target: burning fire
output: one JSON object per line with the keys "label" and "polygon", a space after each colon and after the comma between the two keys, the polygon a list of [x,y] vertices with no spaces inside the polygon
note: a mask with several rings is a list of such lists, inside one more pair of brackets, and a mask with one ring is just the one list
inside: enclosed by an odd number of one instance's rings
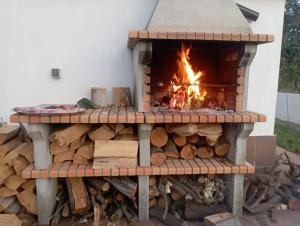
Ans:
{"label": "burning fire", "polygon": [[199,78],[203,75],[203,71],[199,71],[195,73],[190,62],[189,54],[190,54],[191,47],[187,48],[183,45],[182,45],[181,49],[178,53],[178,58],[177,62],[178,68],[178,73],[173,75],[173,80],[171,81],[172,89],[173,93],[170,102],[170,106],[172,109],[177,108],[181,109],[184,108],[190,108],[193,102],[203,102],[205,98],[206,94],[206,90],[201,90],[200,82]]}

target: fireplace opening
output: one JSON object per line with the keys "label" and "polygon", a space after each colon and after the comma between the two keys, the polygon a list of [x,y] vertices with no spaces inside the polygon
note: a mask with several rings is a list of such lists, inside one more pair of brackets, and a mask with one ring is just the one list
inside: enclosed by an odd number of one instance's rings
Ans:
{"label": "fireplace opening", "polygon": [[150,65],[150,95],[150,105],[152,110],[165,111],[163,110],[173,111],[202,111],[206,110],[229,111],[237,111],[237,99],[242,100],[242,92],[239,75],[240,66],[240,62],[243,52],[243,43],[202,42],[193,41],[163,40],[156,40],[152,42],[152,57]]}

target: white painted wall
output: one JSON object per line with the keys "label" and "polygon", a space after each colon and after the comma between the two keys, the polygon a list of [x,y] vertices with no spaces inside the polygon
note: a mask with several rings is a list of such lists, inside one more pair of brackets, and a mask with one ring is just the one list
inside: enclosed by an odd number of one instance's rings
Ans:
{"label": "white painted wall", "polygon": [[279,120],[287,121],[298,124],[300,125],[300,113],[299,115],[300,109],[300,94],[284,93],[278,93],[277,97],[276,114],[276,118],[281,119]]}
{"label": "white painted wall", "polygon": [[[35,105],[42,103],[73,103],[82,97],[89,97],[89,91],[92,86],[100,86],[107,87],[110,92],[112,86],[132,86],[132,60],[131,51],[127,47],[127,37],[129,29],[144,29],[153,11],[157,0],[25,0],[0,0],[0,116],[7,120],[11,110],[14,106]],[[256,125],[253,135],[272,135],[273,133],[278,75],[279,67],[284,0],[236,0],[240,3],[260,12],[260,16],[257,22],[252,23],[253,31],[260,33],[273,33],[276,37],[275,43],[260,46],[256,57],[251,67],[248,109],[266,114],[268,118],[268,123]],[[49,70],[53,67],[59,67],[62,71],[62,77],[59,81],[51,79]]]}

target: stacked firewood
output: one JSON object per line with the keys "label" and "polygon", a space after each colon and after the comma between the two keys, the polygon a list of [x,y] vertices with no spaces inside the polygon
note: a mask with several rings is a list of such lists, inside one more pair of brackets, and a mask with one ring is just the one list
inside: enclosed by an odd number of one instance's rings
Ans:
{"label": "stacked firewood", "polygon": [[24,129],[22,134],[20,134],[20,125],[4,125],[0,127],[0,213],[11,213],[15,214],[19,212],[22,205],[29,212],[36,215],[37,213],[37,201],[35,191],[35,179],[27,180],[23,179],[21,173],[28,165],[34,161],[33,152],[33,146],[28,137],[24,136]]}
{"label": "stacked firewood", "polygon": [[230,149],[230,145],[228,141],[222,136],[222,126],[219,124],[191,124],[171,125],[167,124],[166,126],[158,126],[153,129],[151,133],[151,164],[154,165],[159,166],[163,164],[167,158],[171,158],[176,159],[181,158],[187,160],[193,160],[197,156],[203,159],[209,159],[215,157],[213,156],[223,157],[227,155]]}
{"label": "stacked firewood", "polygon": [[[226,211],[226,206],[222,204],[228,189],[222,177],[214,175],[208,175],[206,176],[202,175],[200,176],[172,176],[150,177],[149,180],[149,195],[150,215],[160,220],[164,223],[168,225],[174,220],[173,225],[182,225],[182,222],[177,224],[178,218],[182,221],[189,220],[199,220],[209,215]],[[177,220],[173,219],[177,217]]]}
{"label": "stacked firewood", "polygon": [[53,162],[58,163],[66,161],[73,161],[74,164],[89,164],[94,157],[95,143],[96,141],[105,140],[119,140],[136,141],[137,137],[134,132],[131,126],[125,128],[124,124],[107,124],[99,125],[95,127],[91,125],[87,124],[75,124],[65,128],[56,130],[50,135],[49,139],[51,143],[50,146],[50,152],[53,157]]}
{"label": "stacked firewood", "polygon": [[276,160],[274,165],[267,174],[263,174],[249,175],[245,178],[244,199],[244,208],[252,214],[256,214],[264,212],[270,210],[275,207],[283,207],[294,210],[300,210],[300,165],[297,165],[291,161],[287,153],[283,153],[276,156]]}
{"label": "stacked firewood", "polygon": [[104,177],[102,178],[84,178],[67,178],[65,182],[67,186],[63,186],[64,180],[59,186],[59,191],[57,197],[57,203],[52,219],[52,225],[57,225],[61,218],[62,217],[66,217],[72,214],[81,216],[77,223],[85,223],[94,221],[95,226],[99,225],[101,219],[113,222],[118,222],[125,218],[130,223],[136,222],[138,218],[137,217],[136,203],[137,183],[134,179],[127,177]]}

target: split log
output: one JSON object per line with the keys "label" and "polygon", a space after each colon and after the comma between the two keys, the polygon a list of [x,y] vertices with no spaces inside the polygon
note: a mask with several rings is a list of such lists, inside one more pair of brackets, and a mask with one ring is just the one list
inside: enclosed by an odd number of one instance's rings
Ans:
{"label": "split log", "polygon": [[52,142],[57,141],[59,145],[69,145],[74,141],[75,141],[85,134],[85,133],[89,131],[91,127],[91,125],[87,124],[75,124],[65,129],[58,131],[56,131],[50,135],[49,140]]}
{"label": "split log", "polygon": [[194,135],[186,137],[188,142],[192,144],[197,144],[200,140],[200,138],[198,134],[194,134]]}
{"label": "split log", "polygon": [[110,184],[107,182],[99,178],[97,178],[91,177],[86,179],[88,183],[89,184],[95,188],[100,191],[107,192],[105,191],[109,191],[110,187]]}
{"label": "split log", "polygon": [[117,134],[122,130],[125,128],[124,124],[119,123],[117,124],[111,124],[110,127],[112,127],[114,130],[115,134]]}
{"label": "split log", "polygon": [[154,207],[158,205],[158,202],[156,198],[153,198],[149,200],[149,208]]}
{"label": "split log", "polygon": [[71,161],[75,160],[74,159],[74,151],[65,151],[67,152],[63,152],[55,155],[53,159],[54,164],[55,163],[58,163],[70,160]]}
{"label": "split log", "polygon": [[14,169],[17,175],[21,175],[21,174],[25,168],[29,165],[29,163],[24,157],[19,155],[16,159],[13,160],[13,163]]}
{"label": "split log", "polygon": [[113,87],[113,100],[114,106],[120,107],[120,106],[124,107],[128,106],[132,106],[131,96],[130,92],[130,88],[128,87]]}
{"label": "split log", "polygon": [[12,190],[4,186],[5,187],[1,187],[0,190],[0,197],[5,198],[17,195],[19,193],[15,190]]}
{"label": "split log", "polygon": [[12,166],[13,164],[13,160],[18,157],[19,154],[22,149],[26,147],[27,144],[25,143],[23,143],[21,144],[12,150],[7,154],[3,157],[4,163],[5,161],[8,165]]}
{"label": "split log", "polygon": [[83,136],[76,139],[75,141],[71,142],[70,147],[70,151],[74,151],[81,147],[85,142],[86,134],[83,135]]}
{"label": "split log", "polygon": [[59,143],[55,142],[54,142],[50,144],[50,151],[51,155],[56,155],[61,153],[70,151],[70,146],[68,145],[59,145]]}
{"label": "split log", "polygon": [[87,165],[89,164],[89,160],[81,156],[76,153],[74,156],[73,163],[74,164],[78,164]]}
{"label": "split log", "polygon": [[83,157],[88,160],[93,158],[94,150],[94,143],[92,142],[87,142],[86,144],[82,146],[77,150],[76,155],[78,155]]}
{"label": "split log", "polygon": [[92,87],[91,90],[91,101],[95,107],[99,108],[102,107],[106,107],[107,105],[107,93],[106,88],[98,87]]}
{"label": "split log", "polygon": [[22,225],[22,221],[14,214],[0,214],[0,225],[7,226],[20,226]]}
{"label": "split log", "polygon": [[138,138],[134,133],[133,135],[129,134],[117,134],[114,139],[117,140],[124,140],[133,141],[137,141],[138,139]]}
{"label": "split log", "polygon": [[0,128],[0,145],[4,143],[10,139],[14,137],[18,134],[20,130],[20,126],[16,124],[8,124],[6,125],[2,125]]}
{"label": "split log", "polygon": [[196,148],[197,150],[196,146],[195,146],[191,144],[186,144],[188,145],[185,145],[182,149],[180,153],[180,157],[186,160],[193,160],[195,158],[196,152]]}
{"label": "split log", "polygon": [[214,146],[214,151],[217,156],[222,157],[226,156],[229,153],[230,147],[229,141],[228,143],[225,139],[219,139],[215,145]]}
{"label": "split log", "polygon": [[69,201],[67,201],[67,203],[66,201],[62,210],[62,216],[64,217],[68,217],[69,215],[70,209],[69,205]]}
{"label": "split log", "polygon": [[17,190],[21,185],[24,181],[24,180],[21,176],[17,175],[12,175],[10,176],[4,180],[4,185],[8,188],[12,190]]}
{"label": "split log", "polygon": [[88,210],[90,209],[90,204],[88,194],[86,189],[85,184],[82,178],[66,178],[67,187],[68,189],[68,193],[70,205],[71,212],[74,214],[78,214],[83,213]]}
{"label": "split log", "polygon": [[129,135],[133,135],[134,134],[133,127],[131,126],[127,126],[129,127],[126,127],[122,129],[118,132],[118,134]]}
{"label": "split log", "polygon": [[93,169],[108,168],[133,168],[137,167],[138,163],[138,161],[137,157],[133,158],[124,158],[117,157],[113,158],[94,158],[93,165]]}
{"label": "split log", "polygon": [[212,148],[208,146],[204,146],[206,147],[199,147],[196,152],[197,156],[202,159],[208,159],[213,158],[214,154],[214,152]]}
{"label": "split log", "polygon": [[198,135],[203,136],[205,136],[207,139],[207,143],[208,141],[209,146],[213,146],[217,142],[218,138],[222,135],[222,128],[221,124],[199,124],[198,127]]}
{"label": "split log", "polygon": [[163,164],[167,158],[166,154],[165,154],[161,148],[152,146],[150,152],[151,150],[150,159],[150,163],[155,166],[159,166]]}
{"label": "split log", "polygon": [[20,209],[20,207],[19,203],[16,198],[17,197],[8,197],[6,198],[0,198],[0,210],[2,210],[1,212],[5,211],[7,213],[18,213]]}
{"label": "split log", "polygon": [[100,205],[97,203],[95,203],[94,208],[94,224],[92,225],[97,226],[99,226],[100,222],[100,217],[101,219],[100,212],[101,212]]}
{"label": "split log", "polygon": [[34,159],[33,144],[31,143],[26,143],[26,146],[21,150],[20,150],[19,154],[25,158],[26,158],[27,161],[31,163],[35,160]]}
{"label": "split log", "polygon": [[163,148],[164,151],[167,157],[169,157],[177,159],[181,156],[180,155],[178,151],[177,147],[171,139],[169,139],[167,143]]}
{"label": "split log", "polygon": [[[132,141],[112,140],[97,140],[95,144],[94,157],[98,158],[99,157],[118,157],[129,158],[133,158],[137,157],[138,148],[139,142],[137,141]],[[108,150],[110,151],[108,153],[107,149]]]}
{"label": "split log", "polygon": [[126,177],[103,177],[103,179],[107,181],[117,190],[123,194],[127,197],[133,200],[137,199],[136,198],[135,196],[137,191],[137,183],[131,180],[130,178]]}
{"label": "split log", "polygon": [[196,124],[183,124],[181,125],[175,125],[172,129],[173,133],[178,134],[176,135],[181,136],[185,137],[195,135],[193,134],[197,133],[198,129]]}
{"label": "split log", "polygon": [[187,137],[181,136],[174,134],[173,136],[173,140],[176,145],[180,147],[181,147],[185,146],[187,141],[186,138]]}
{"label": "split log", "polygon": [[4,166],[0,166],[0,180],[4,180],[15,173],[14,169],[10,166],[6,165],[2,165]]}
{"label": "split log", "polygon": [[107,125],[103,125],[101,126],[95,130],[89,132],[88,135],[91,140],[95,142],[97,140],[109,140],[114,138],[115,137],[115,133],[113,129],[109,126]]}
{"label": "split log", "polygon": [[23,191],[17,195],[17,197],[21,205],[26,208],[27,211],[35,215],[37,215],[38,211],[37,210],[37,198],[35,194],[29,191],[25,190]]}
{"label": "split log", "polygon": [[36,185],[36,181],[35,179],[31,179],[26,181],[20,186],[25,190],[32,191],[35,189]]}
{"label": "split log", "polygon": [[168,139],[168,135],[165,128],[161,127],[155,127],[151,132],[150,140],[152,145],[156,147],[162,147],[167,144]]}
{"label": "split log", "polygon": [[16,137],[17,138],[14,138],[5,143],[0,145],[0,155],[1,159],[3,157],[9,152],[20,145],[21,143],[20,138]]}
{"label": "split log", "polygon": [[219,213],[222,213],[228,211],[228,209],[224,204],[220,204],[215,206],[207,206],[203,204],[194,202],[186,202],[185,205],[185,219],[190,220],[196,220],[203,219],[204,217]]}

